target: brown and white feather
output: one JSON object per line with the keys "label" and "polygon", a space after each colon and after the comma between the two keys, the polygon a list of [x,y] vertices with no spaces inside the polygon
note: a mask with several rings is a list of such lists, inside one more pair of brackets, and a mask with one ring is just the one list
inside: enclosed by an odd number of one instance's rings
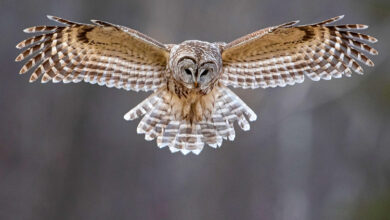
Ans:
{"label": "brown and white feather", "polygon": [[196,102],[200,106],[202,102],[211,106],[199,108],[205,110],[209,108],[210,113],[206,118],[206,114],[198,121],[191,121],[184,119],[182,115],[186,112],[186,106],[182,102],[187,100],[178,98],[174,93],[164,88],[158,90],[130,111],[123,117],[127,120],[133,120],[143,116],[137,128],[137,133],[145,134],[145,140],[150,140],[157,139],[157,144],[160,148],[167,147],[173,152],[180,151],[184,154],[192,153],[199,154],[203,148],[205,143],[214,148],[221,146],[223,139],[234,140],[235,136],[234,121],[244,130],[249,130],[250,126],[248,121],[254,121],[257,117],[255,113],[237,96],[229,89],[222,85],[218,85],[213,92],[201,97],[202,101]]}
{"label": "brown and white feather", "polygon": [[35,81],[42,76],[42,82],[54,81],[52,82],[78,82],[83,81],[95,84],[104,85],[128,90],[143,91],[155,90],[163,85],[164,77],[169,51],[164,45],[149,37],[129,28],[100,21],[93,21],[99,25],[83,24],[74,22],[52,16],[47,16],[52,20],[59,22],[66,26],[38,26],[25,29],[25,32],[29,33],[48,32],[28,39],[21,42],[16,46],[20,48],[30,47],[17,56],[16,61],[22,61],[31,57],[22,68],[20,72],[22,74],[27,72],[36,65],[37,67],[33,72],[30,79],[31,82]]}
{"label": "brown and white feather", "polygon": [[363,42],[375,43],[377,40],[373,37],[353,31],[367,28],[367,25],[355,24],[327,26],[341,19],[343,15],[314,24],[301,26],[293,26],[296,22],[286,23],[290,25],[281,25],[264,29],[253,33],[238,39],[228,44],[223,47],[222,57],[224,64],[223,69],[224,73],[221,80],[225,85],[230,85],[234,87],[251,88],[263,88],[290,85],[297,83],[303,82],[305,75],[313,80],[338,78],[343,75],[350,76],[353,71],[360,74],[364,71],[357,61],[369,66],[375,65],[364,53],[368,53],[372,55],[379,54],[376,50]]}

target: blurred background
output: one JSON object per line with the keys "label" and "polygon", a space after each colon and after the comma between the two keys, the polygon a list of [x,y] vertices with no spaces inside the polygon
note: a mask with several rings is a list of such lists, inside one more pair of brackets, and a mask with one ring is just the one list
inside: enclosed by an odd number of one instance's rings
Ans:
{"label": "blurred background", "polygon": [[[361,219],[390,219],[390,42],[390,0],[292,0],[288,1],[270,0],[213,1],[205,0],[159,0],[119,1],[86,0],[54,1],[44,0],[26,1],[0,0],[0,26],[1,30],[0,61],[0,219],[258,219],[284,220]],[[365,75],[320,82],[306,81],[293,87],[251,90],[234,89],[258,115],[258,120],[251,124],[251,132],[244,132],[237,127],[235,142],[225,141],[220,149],[205,148],[199,156],[191,155],[171,154],[168,149],[158,149],[155,142],[146,142],[143,135],[135,134],[138,121],[126,122],[122,116],[146,97],[147,93],[129,92],[86,84],[28,84],[28,75],[17,75],[22,64],[13,62],[19,52],[14,45],[30,36],[21,32],[26,27],[53,23],[45,18],[47,14],[54,15],[81,22],[98,19],[134,28],[164,43],[177,43],[190,39],[227,42],[258,29],[297,19],[303,24],[312,23],[342,14],[347,15],[340,23],[361,23],[371,25],[367,32],[380,40],[375,46],[379,51],[379,56],[373,57],[375,68],[365,68]]]}

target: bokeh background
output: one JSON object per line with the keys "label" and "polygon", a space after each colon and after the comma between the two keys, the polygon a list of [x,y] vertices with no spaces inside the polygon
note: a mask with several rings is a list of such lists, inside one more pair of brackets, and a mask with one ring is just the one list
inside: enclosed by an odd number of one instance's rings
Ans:
{"label": "bokeh background", "polygon": [[[287,220],[358,219],[390,219],[390,43],[390,1],[386,0],[243,0],[239,1],[175,0],[104,1],[100,0],[79,1],[47,0],[0,0],[0,219],[255,219]],[[374,57],[375,68],[365,68],[366,75],[327,81],[313,82],[309,80],[293,87],[251,90],[235,90],[258,114],[258,120],[251,124],[251,132],[237,130],[236,141],[224,143],[221,149],[205,148],[199,156],[191,155],[171,154],[168,149],[158,149],[155,142],[146,142],[143,135],[136,135],[137,122],[126,122],[122,116],[149,94],[107,88],[86,84],[29,84],[27,75],[17,75],[22,64],[13,62],[18,53],[14,46],[29,35],[22,33],[23,28],[35,25],[53,23],[45,18],[46,13],[82,22],[98,19],[134,28],[165,43],[177,43],[189,39],[227,42],[250,32],[269,26],[297,19],[304,25],[342,14],[347,15],[341,23],[363,23],[371,26],[366,32],[380,39],[375,46],[381,55]]]}

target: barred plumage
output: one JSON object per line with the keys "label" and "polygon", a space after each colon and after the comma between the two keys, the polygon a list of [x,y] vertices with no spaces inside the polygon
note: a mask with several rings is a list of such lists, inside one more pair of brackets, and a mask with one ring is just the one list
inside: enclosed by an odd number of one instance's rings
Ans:
{"label": "barred plumage", "polygon": [[369,66],[375,65],[366,54],[377,55],[377,50],[367,44],[377,42],[376,38],[355,31],[366,29],[368,25],[356,24],[332,25],[344,16],[339,16],[320,22],[308,25],[296,26],[299,21],[294,21],[260,30],[228,43],[211,43],[193,40],[177,44],[163,44],[139,32],[126,27],[97,20],[91,20],[92,24],[79,23],[48,15],[49,19],[62,24],[62,26],[37,26],[24,29],[26,33],[38,34],[20,42],[16,47],[24,50],[14,60],[26,62],[19,72],[23,74],[35,67],[30,78],[31,83],[40,78],[43,83],[51,81],[55,83],[84,82],[135,91],[154,91],[151,95],[124,116],[127,121],[142,117],[137,129],[137,133],[145,134],[145,140],[156,140],[159,147],[167,147],[173,152],[191,153],[199,154],[206,143],[213,148],[221,147],[223,139],[233,141],[235,137],[234,123],[244,130],[249,130],[250,126],[248,121],[255,121],[257,116],[247,105],[226,86],[249,88],[285,86],[303,82],[305,75],[313,80],[338,78],[352,75],[352,71],[362,75],[363,69],[359,63]]}
{"label": "barred plumage", "polygon": [[100,25],[81,24],[52,16],[47,16],[51,19],[67,26],[38,26],[25,29],[26,33],[49,32],[51,33],[43,34],[28,39],[21,42],[17,45],[19,49],[30,46],[16,58],[16,61],[21,61],[33,55],[22,68],[20,72],[21,74],[25,73],[35,66],[38,66],[32,74],[30,80],[32,82],[42,76],[42,82],[47,82],[51,80],[54,82],[58,82],[62,81],[67,82],[78,82],[83,80],[92,84],[96,83],[110,87],[122,88],[128,90],[142,90],[146,91],[153,90],[159,87],[164,79],[163,73],[165,72],[167,57],[169,52],[165,46],[150,38],[133,30],[104,22],[94,21]]}
{"label": "barred plumage", "polygon": [[379,54],[375,49],[361,41],[366,41],[372,43],[377,41],[374,37],[354,32],[348,30],[358,30],[367,28],[368,26],[359,24],[331,26],[324,26],[340,20],[343,16],[339,16],[328,20],[310,25],[299,26],[283,25],[264,29],[246,36],[226,45],[222,55],[224,63],[224,73],[222,77],[223,83],[234,87],[253,88],[261,87],[263,88],[290,85],[304,81],[304,75],[315,81],[322,79],[328,80],[332,78],[339,78],[343,75],[350,76],[352,71],[362,74],[363,70],[357,61],[361,62],[371,67],[375,64],[362,52],[366,52],[373,55]]}
{"label": "barred plumage", "polygon": [[137,133],[145,134],[145,140],[152,140],[157,138],[157,144],[160,148],[168,146],[172,152],[180,151],[184,154],[191,152],[199,154],[205,143],[214,148],[221,146],[223,139],[235,140],[235,133],[233,124],[236,120],[239,126],[244,130],[249,130],[250,126],[247,120],[254,121],[257,117],[255,113],[237,96],[229,89],[222,85],[218,85],[218,89],[214,90],[214,93],[210,93],[215,104],[212,109],[212,115],[197,122],[193,123],[187,120],[183,120],[180,116],[181,105],[180,100],[176,100],[175,93],[166,90],[162,88],[157,91],[123,116],[127,120],[133,120],[144,115],[137,128]]}

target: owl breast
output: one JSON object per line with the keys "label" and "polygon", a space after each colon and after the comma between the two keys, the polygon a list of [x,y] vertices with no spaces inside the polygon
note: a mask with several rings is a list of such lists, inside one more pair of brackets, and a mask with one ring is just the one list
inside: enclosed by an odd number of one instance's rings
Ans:
{"label": "owl breast", "polygon": [[212,115],[215,103],[215,101],[219,94],[218,91],[218,83],[216,83],[211,86],[206,90],[196,89],[191,89],[187,88],[179,82],[175,81],[175,79],[171,78],[168,80],[167,89],[171,95],[172,101],[171,112],[175,115],[175,119],[180,120],[186,120],[191,123],[203,121],[207,121]]}

